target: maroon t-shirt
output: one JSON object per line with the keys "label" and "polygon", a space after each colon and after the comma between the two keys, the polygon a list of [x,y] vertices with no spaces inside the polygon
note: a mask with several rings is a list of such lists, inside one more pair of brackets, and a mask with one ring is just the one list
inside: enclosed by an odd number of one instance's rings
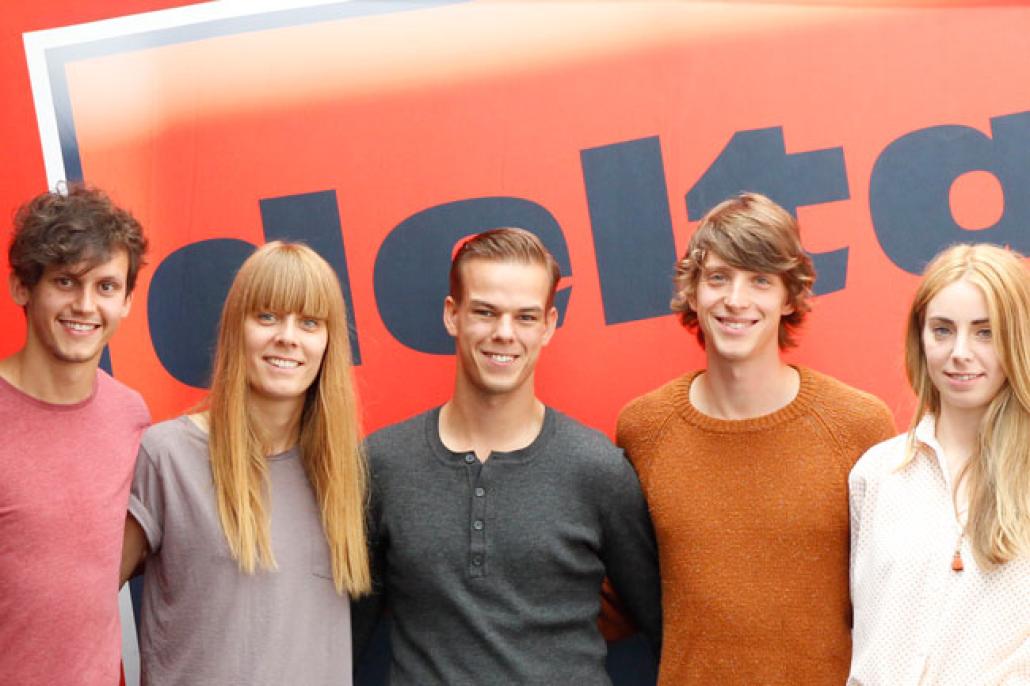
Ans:
{"label": "maroon t-shirt", "polygon": [[91,397],[69,406],[35,400],[0,378],[0,683],[25,685],[68,684],[107,686],[118,684],[121,636],[117,597],[122,540],[129,488],[141,432],[151,420],[141,396],[100,370]]}

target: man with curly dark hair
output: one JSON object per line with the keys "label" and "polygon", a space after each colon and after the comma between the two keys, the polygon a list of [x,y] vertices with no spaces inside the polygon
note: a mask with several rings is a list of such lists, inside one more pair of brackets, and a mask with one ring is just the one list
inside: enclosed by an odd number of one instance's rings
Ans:
{"label": "man with curly dark hair", "polygon": [[617,438],[638,471],[658,534],[665,639],[658,680],[662,685],[841,684],[847,678],[850,655],[849,555],[847,477],[852,465],[867,448],[894,434],[893,418],[882,401],[805,367],[788,365],[781,357],[807,312],[815,272],[802,246],[796,219],[762,194],[744,193],[717,205],[703,218],[677,268],[672,308],[705,349],[707,368],[687,374],[631,402],[619,416]]}
{"label": "man with curly dark hair", "polygon": [[11,296],[26,314],[26,339],[20,350],[0,361],[0,475],[0,646],[0,678],[11,684],[80,684],[109,686],[118,682],[121,638],[116,590],[129,487],[140,433],[150,420],[142,397],[98,368],[102,352],[130,308],[135,281],[148,243],[137,220],[97,189],[74,185],[65,192],[44,192],[21,207],[15,217],[9,252]]}

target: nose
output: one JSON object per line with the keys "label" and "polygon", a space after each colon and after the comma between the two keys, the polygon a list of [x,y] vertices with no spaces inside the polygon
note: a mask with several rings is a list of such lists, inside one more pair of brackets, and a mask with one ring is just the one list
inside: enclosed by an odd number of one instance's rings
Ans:
{"label": "nose", "polygon": [[956,360],[968,361],[972,356],[969,344],[969,334],[964,331],[959,331],[955,337],[955,342],[951,352],[951,357]]}
{"label": "nose", "polygon": [[290,314],[280,320],[280,324],[276,333],[276,342],[286,346],[292,346],[297,344],[298,337],[297,336],[299,330],[298,319],[295,314]]}
{"label": "nose", "polygon": [[747,281],[742,276],[738,275],[731,281],[725,300],[726,306],[732,309],[741,309],[746,308],[749,303],[748,300]]}
{"label": "nose", "polygon": [[500,340],[510,340],[514,337],[514,333],[512,316],[509,314],[502,314],[497,318],[495,328],[493,334],[493,338]]}
{"label": "nose", "polygon": [[79,289],[73,304],[75,311],[81,313],[92,313],[95,308],[95,298],[93,293],[90,288],[83,287]]}

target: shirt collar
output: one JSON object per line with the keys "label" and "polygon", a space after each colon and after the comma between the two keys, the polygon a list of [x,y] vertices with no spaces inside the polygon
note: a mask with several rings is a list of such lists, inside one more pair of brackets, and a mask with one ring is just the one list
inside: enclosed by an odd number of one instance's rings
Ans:
{"label": "shirt collar", "polygon": [[935,417],[931,414],[926,414],[920,421],[915,428],[914,432],[916,441],[925,445],[930,448],[936,453],[941,452],[941,447],[935,436],[936,424]]}
{"label": "shirt collar", "polygon": [[934,459],[942,475],[949,493],[952,492],[953,485],[950,478],[949,471],[943,462],[944,451],[936,437],[936,424],[935,417],[927,413],[920,421],[914,431],[916,442],[921,447],[926,448],[932,455],[923,450],[918,452],[925,454],[927,459]]}

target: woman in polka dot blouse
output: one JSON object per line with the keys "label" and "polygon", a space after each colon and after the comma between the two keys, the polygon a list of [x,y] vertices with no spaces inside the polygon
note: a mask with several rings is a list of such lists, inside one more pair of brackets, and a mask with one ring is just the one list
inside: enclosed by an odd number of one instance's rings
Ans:
{"label": "woman in polka dot blouse", "polygon": [[1004,248],[982,244],[953,246],[940,254],[928,265],[916,293],[907,324],[905,352],[907,374],[918,403],[910,431],[871,448],[854,467],[849,478],[851,525],[851,587],[854,616],[852,665],[849,686],[931,684],[942,686],[1030,685],[1030,276],[1020,255]]}

